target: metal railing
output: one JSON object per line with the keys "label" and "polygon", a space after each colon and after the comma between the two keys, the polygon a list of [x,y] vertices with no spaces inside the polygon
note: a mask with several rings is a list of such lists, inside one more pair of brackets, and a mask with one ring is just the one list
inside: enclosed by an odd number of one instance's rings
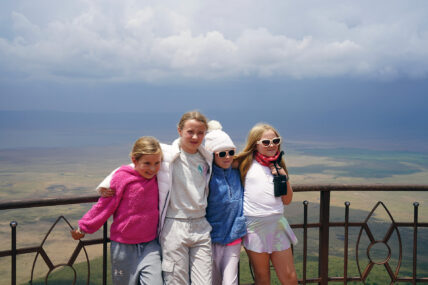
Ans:
{"label": "metal railing", "polygon": [[[308,201],[303,201],[303,224],[292,224],[292,229],[303,229],[303,249],[302,278],[298,280],[300,284],[316,283],[321,284],[327,284],[331,282],[339,282],[344,283],[358,281],[365,283],[373,267],[377,265],[383,265],[391,279],[391,283],[406,282],[414,284],[421,283],[428,283],[428,276],[418,278],[417,271],[417,258],[418,228],[428,228],[428,222],[419,222],[418,217],[419,202],[414,202],[413,222],[396,222],[384,203],[379,200],[365,220],[361,222],[350,222],[349,212],[350,202],[345,202],[345,216],[343,222],[330,222],[330,196],[332,192],[396,191],[405,192],[428,192],[428,186],[424,185],[297,185],[293,187],[294,192],[320,192],[320,200],[319,223],[308,223]],[[16,257],[23,254],[36,253],[31,276],[30,284],[33,280],[34,263],[40,255],[49,268],[49,272],[60,266],[68,266],[76,273],[73,267],[74,262],[83,248],[88,264],[88,285],[90,276],[89,265],[89,260],[84,246],[103,244],[103,284],[107,284],[107,244],[109,240],[107,234],[107,223],[103,228],[103,238],[80,241],[72,256],[66,264],[53,264],[43,249],[44,239],[40,246],[20,248],[16,248],[16,233],[19,223],[13,220],[10,224],[11,230],[11,250],[0,251],[0,257],[11,257],[11,284],[16,284]],[[96,202],[99,197],[92,195],[91,196],[60,198],[52,198],[32,200],[10,201],[0,202],[0,210],[18,209],[87,203]],[[344,227],[344,265],[342,277],[329,277],[329,262],[330,230],[337,227]],[[400,231],[401,227],[413,228],[412,267],[412,276],[399,277],[399,272],[402,260],[402,245]],[[319,232],[318,267],[318,278],[307,278],[308,230],[316,228]],[[382,240],[376,240],[368,225],[368,221],[379,207],[383,207],[391,220],[391,224],[387,232]],[[356,261],[360,276],[349,276],[348,268],[349,248],[349,231],[352,227],[360,229],[356,245]],[[394,232],[398,238],[399,248],[398,262],[395,270],[390,266],[391,249],[387,243]],[[366,250],[369,262],[365,269],[361,266],[358,253],[361,237],[365,234],[370,242]],[[377,244],[384,244],[388,250],[388,255],[384,260],[376,261],[370,255],[371,248]],[[53,225],[46,236],[45,239],[60,219],[64,219],[71,229],[71,224],[61,215]],[[75,275],[73,283],[77,280]],[[47,281],[49,273],[45,279]]]}
{"label": "metal railing", "polygon": [[[330,198],[331,192],[345,191],[350,192],[378,191],[423,192],[428,192],[428,186],[404,185],[320,185],[316,186],[294,186],[295,192],[307,192],[320,191],[320,206],[319,223],[307,223],[308,207],[308,202],[304,200],[304,223],[292,225],[293,228],[303,228],[303,278],[298,282],[304,284],[311,283],[328,284],[328,282],[343,282],[343,284],[353,281],[365,282],[370,272],[375,264],[384,265],[391,279],[391,283],[402,282],[409,282],[413,284],[422,283],[428,283],[428,276],[417,278],[417,256],[418,228],[424,227],[428,228],[428,222],[420,223],[418,220],[418,211],[419,203],[414,201],[413,205],[414,209],[413,222],[395,222],[389,211],[383,202],[378,201],[367,217],[364,222],[349,222],[349,213],[350,203],[345,201],[345,218],[343,222],[330,222]],[[344,237],[344,276],[340,277],[330,277],[328,273],[329,271],[329,237],[330,229],[336,227],[343,227],[345,232]],[[402,246],[399,229],[401,227],[413,227],[412,276],[398,277],[402,256]],[[319,228],[319,241],[318,278],[314,278],[310,279],[306,278],[307,264],[307,242],[308,238],[307,231],[310,228]],[[376,240],[371,232],[367,222],[371,218],[378,207],[383,207],[391,220],[391,225],[383,240]],[[348,276],[349,233],[349,227],[356,227],[360,229],[356,246],[356,260],[360,276]],[[399,258],[397,267],[394,273],[389,264],[391,256],[390,247],[386,244],[394,231],[397,233],[399,244]],[[358,246],[363,232],[367,233],[370,243],[366,251],[369,263],[363,271],[360,265],[358,255]],[[378,243],[384,243],[389,250],[389,254],[383,261],[377,262],[371,259],[369,254],[372,246]]]}

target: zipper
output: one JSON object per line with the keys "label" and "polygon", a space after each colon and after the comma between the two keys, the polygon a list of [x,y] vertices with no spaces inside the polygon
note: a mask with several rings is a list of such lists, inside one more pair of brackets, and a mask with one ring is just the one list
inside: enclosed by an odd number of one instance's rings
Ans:
{"label": "zipper", "polygon": [[226,170],[224,170],[224,172],[225,180],[228,186],[229,199],[232,200],[233,196],[232,198],[232,193],[231,188],[228,177],[226,175]]}

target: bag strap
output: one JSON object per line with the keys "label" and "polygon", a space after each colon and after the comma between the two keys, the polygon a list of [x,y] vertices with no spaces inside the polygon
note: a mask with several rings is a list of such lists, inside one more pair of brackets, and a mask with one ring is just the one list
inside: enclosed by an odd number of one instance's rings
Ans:
{"label": "bag strap", "polygon": [[281,161],[282,157],[284,153],[284,151],[281,151],[278,157],[273,163],[277,172],[277,175],[281,175],[279,173],[279,168],[278,166]]}

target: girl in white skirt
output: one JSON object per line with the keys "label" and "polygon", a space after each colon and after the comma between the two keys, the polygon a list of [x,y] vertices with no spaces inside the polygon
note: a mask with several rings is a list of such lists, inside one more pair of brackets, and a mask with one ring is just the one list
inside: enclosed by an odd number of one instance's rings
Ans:
{"label": "girl in white skirt", "polygon": [[[236,156],[236,160],[239,165],[242,183],[244,184],[244,213],[247,225],[247,234],[244,238],[243,244],[248,255],[254,271],[256,284],[270,284],[270,260],[274,267],[278,278],[282,284],[297,284],[297,277],[294,264],[291,246],[297,243],[297,239],[283,214],[284,206],[289,204],[292,200],[293,192],[289,182],[287,182],[287,194],[276,198],[274,192],[273,175],[278,173],[272,162],[278,160],[282,140],[279,134],[272,126],[265,124],[258,124],[250,130],[244,150]],[[280,163],[279,174],[289,176],[283,159]]]}

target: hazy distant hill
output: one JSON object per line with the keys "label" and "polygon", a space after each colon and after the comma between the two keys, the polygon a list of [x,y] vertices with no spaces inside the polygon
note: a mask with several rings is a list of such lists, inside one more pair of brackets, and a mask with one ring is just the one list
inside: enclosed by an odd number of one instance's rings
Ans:
{"label": "hazy distant hill", "polygon": [[[419,150],[428,151],[428,146],[425,142],[428,138],[424,120],[419,120],[420,114],[414,114],[414,122],[409,119],[405,121],[394,120],[383,117],[376,118],[375,113],[357,115],[357,111],[346,112],[342,110],[337,110],[330,112],[310,108],[303,112],[290,112],[290,106],[284,106],[284,110],[278,111],[278,106],[274,106],[276,111],[263,108],[263,103],[260,110],[256,111],[210,111],[205,113],[209,119],[219,120],[223,125],[224,130],[228,132],[236,142],[244,142],[248,132],[253,125],[259,122],[266,122],[275,126],[287,141],[312,142],[319,142],[333,144],[337,147],[342,146],[383,149]],[[162,112],[162,106],[153,105],[153,112],[129,113],[88,113],[45,111],[0,111],[0,148],[33,147],[54,147],[71,146],[76,147],[92,145],[111,145],[130,142],[143,135],[153,135],[166,142],[170,142],[177,137],[176,126],[183,112]]]}

